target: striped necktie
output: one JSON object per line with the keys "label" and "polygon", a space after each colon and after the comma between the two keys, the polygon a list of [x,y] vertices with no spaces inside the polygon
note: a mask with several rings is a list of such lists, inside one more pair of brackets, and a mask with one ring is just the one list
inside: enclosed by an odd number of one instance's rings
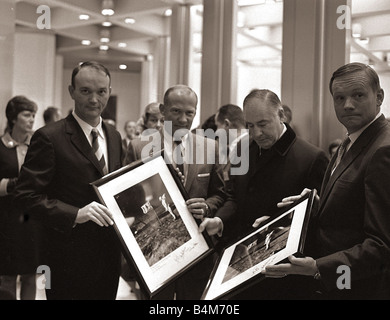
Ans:
{"label": "striped necktie", "polygon": [[332,175],[334,171],[339,164],[346,151],[348,145],[351,141],[349,137],[346,137],[340,146],[339,150],[338,148],[337,156],[336,160],[333,166],[332,173]]}
{"label": "striped necktie", "polygon": [[99,144],[98,139],[98,133],[97,129],[93,128],[91,132],[92,136],[92,147],[96,157],[97,158],[102,169],[104,174],[106,174],[109,172],[108,171],[104,156],[102,149]]}

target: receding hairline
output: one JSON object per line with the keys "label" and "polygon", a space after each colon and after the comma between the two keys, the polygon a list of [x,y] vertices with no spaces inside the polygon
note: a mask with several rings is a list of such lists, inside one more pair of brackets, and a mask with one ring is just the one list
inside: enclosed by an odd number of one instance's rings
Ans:
{"label": "receding hairline", "polygon": [[167,90],[164,95],[163,101],[165,106],[169,106],[171,102],[170,100],[170,96],[174,93],[178,93],[183,92],[187,95],[189,96],[192,95],[195,97],[195,108],[197,105],[198,101],[198,97],[196,93],[193,89],[188,86],[184,85],[175,85]]}

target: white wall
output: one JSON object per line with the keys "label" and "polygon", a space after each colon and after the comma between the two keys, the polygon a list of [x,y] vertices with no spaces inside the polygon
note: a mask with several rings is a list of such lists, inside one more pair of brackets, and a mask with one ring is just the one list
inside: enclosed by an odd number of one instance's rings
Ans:
{"label": "white wall", "polygon": [[[139,108],[140,100],[140,73],[135,73],[123,72],[117,71],[119,72],[111,72],[111,79],[112,95],[117,96],[117,129],[124,137],[124,132],[123,128],[126,121],[129,120],[137,120],[140,116]],[[68,115],[69,111],[73,109],[74,103],[69,94],[68,87],[71,82],[72,69],[65,69],[63,73],[63,77],[62,110],[63,116]]]}

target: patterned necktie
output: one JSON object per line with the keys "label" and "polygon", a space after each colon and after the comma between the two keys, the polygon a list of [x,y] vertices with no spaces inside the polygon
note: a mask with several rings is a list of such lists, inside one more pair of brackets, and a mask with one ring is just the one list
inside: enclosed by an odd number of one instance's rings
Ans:
{"label": "patterned necktie", "polygon": [[106,174],[109,172],[108,171],[104,156],[102,149],[99,144],[98,139],[98,133],[97,129],[93,128],[91,132],[92,136],[92,147],[96,157],[97,158],[102,169],[104,174]]}
{"label": "patterned necktie", "polygon": [[335,162],[333,166],[332,173],[332,175],[334,171],[339,164],[346,151],[346,149],[348,145],[351,141],[349,137],[346,137],[340,146],[340,147],[338,150],[337,157]]}

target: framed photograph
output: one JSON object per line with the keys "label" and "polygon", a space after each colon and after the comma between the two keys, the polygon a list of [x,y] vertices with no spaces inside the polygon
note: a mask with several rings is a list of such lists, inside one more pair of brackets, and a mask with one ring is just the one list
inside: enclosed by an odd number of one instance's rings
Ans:
{"label": "framed photograph", "polygon": [[100,199],[113,214],[114,226],[116,232],[122,245],[123,253],[128,263],[134,266],[139,276],[139,283],[142,291],[151,298],[162,289],[188,270],[199,261],[212,252],[212,244],[206,233],[199,233],[198,228],[198,222],[188,210],[185,202],[187,197],[184,188],[171,167],[165,163],[164,159],[159,155],[146,162],[139,161],[124,167],[92,183]]}
{"label": "framed photograph", "polygon": [[279,214],[271,220],[266,221],[254,231],[246,235],[223,249],[212,273],[206,288],[202,296],[202,300],[214,300],[227,299],[233,295],[264,279],[264,275],[260,272],[268,265],[277,264],[286,260],[289,255],[296,255],[303,254],[304,245],[308,223],[316,194],[316,190],[313,191],[288,208],[283,210]]}

